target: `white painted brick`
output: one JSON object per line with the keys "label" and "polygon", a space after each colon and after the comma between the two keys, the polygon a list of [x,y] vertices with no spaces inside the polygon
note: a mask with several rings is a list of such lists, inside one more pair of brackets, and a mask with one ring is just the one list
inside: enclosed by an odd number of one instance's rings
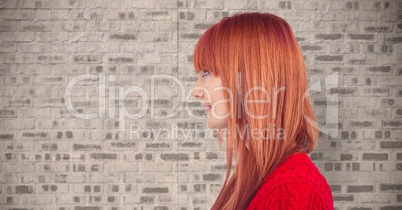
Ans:
{"label": "white painted brick", "polygon": [[373,203],[371,204],[377,203],[375,204],[382,203],[390,203],[391,201],[391,197],[389,193],[359,193],[357,196],[360,202],[365,203]]}
{"label": "white painted brick", "polygon": [[[189,127],[196,124],[204,125],[205,119],[196,119],[184,111],[173,118],[158,121],[150,117],[150,108],[142,119],[118,119],[118,103],[115,108],[115,116],[108,115],[112,102],[108,90],[102,98],[106,100],[105,118],[79,119],[67,111],[64,97],[67,84],[79,76],[87,74],[113,76],[115,81],[106,81],[106,88],[125,89],[136,85],[150,95],[150,75],[171,75],[181,80],[187,93],[195,84],[196,76],[192,62],[192,55],[199,36],[224,17],[238,13],[260,11],[270,12],[286,20],[292,28],[305,57],[310,85],[331,73],[338,72],[340,93],[338,138],[330,138],[324,135],[320,138],[315,151],[323,154],[323,158],[315,163],[331,185],[339,185],[345,194],[350,185],[374,185],[374,193],[353,192],[354,203],[334,201],[335,209],[344,210],[361,207],[381,209],[386,206],[399,206],[398,190],[378,193],[382,184],[397,184],[401,182],[400,166],[401,152],[396,148],[381,148],[384,142],[399,141],[401,135],[398,111],[402,106],[400,82],[401,49],[400,3],[394,0],[384,1],[371,0],[365,1],[284,1],[280,0],[258,1],[152,0],[148,1],[70,0],[51,1],[47,0],[27,0],[13,1],[0,1],[0,107],[0,149],[3,153],[0,165],[1,199],[2,209],[78,209],[82,207],[96,206],[103,210],[130,209],[183,208],[210,209],[219,192],[223,180],[208,184],[204,192],[195,192],[193,186],[204,183],[203,176],[213,173],[225,176],[225,141],[222,150],[214,137],[189,137],[186,142],[175,137],[157,140],[143,136],[130,138],[129,124],[135,124],[144,129],[161,129],[187,122]],[[72,99],[74,107],[84,113],[99,113],[99,81],[81,81],[73,88]],[[177,84],[170,82],[156,86],[155,111],[157,115],[170,113],[179,105]],[[325,93],[311,97],[318,123],[325,123],[325,107],[322,103]],[[132,92],[125,98],[127,111],[137,113],[142,102],[137,93]],[[33,189],[31,195],[15,194],[16,185],[25,185]],[[341,56],[341,61],[324,61],[318,56]],[[179,185],[187,185],[191,196],[180,191]],[[126,130],[119,132],[119,126],[124,124]],[[175,153],[184,157],[177,162]],[[85,186],[90,186],[91,192],[85,191]],[[192,111],[200,111],[198,107],[192,107]],[[99,186],[99,190],[94,191],[94,186]]]}
{"label": "white painted brick", "polygon": [[30,173],[35,172],[35,164],[33,163],[3,163],[2,166],[2,170],[0,171],[5,171],[10,173],[15,172],[21,172]]}

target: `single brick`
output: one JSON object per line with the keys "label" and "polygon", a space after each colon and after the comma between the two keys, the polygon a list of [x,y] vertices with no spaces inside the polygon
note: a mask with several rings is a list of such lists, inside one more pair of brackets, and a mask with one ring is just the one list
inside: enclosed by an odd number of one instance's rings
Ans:
{"label": "single brick", "polygon": [[[200,152],[194,152],[194,159],[200,159]],[[401,156],[401,160],[402,158],[402,152],[400,156]]]}
{"label": "single brick", "polygon": [[145,157],[146,160],[152,160],[153,159],[152,156],[153,158],[152,154],[146,154]]}
{"label": "single brick", "polygon": [[140,204],[154,204],[154,201],[155,197],[153,196],[141,196],[140,199]]}
{"label": "single brick", "polygon": [[63,133],[61,132],[57,132],[57,138],[60,139],[63,137]]}
{"label": "single brick", "polygon": [[28,194],[33,193],[33,189],[32,186],[21,185],[19,186],[15,186],[15,193],[20,194]]}
{"label": "single brick", "polygon": [[341,192],[341,185],[330,185],[331,191],[334,192]]}
{"label": "single brick", "polygon": [[167,161],[172,160],[176,161],[183,160],[187,160],[189,159],[187,154],[161,154],[161,159],[165,160],[169,160]]}
{"label": "single brick", "polygon": [[339,55],[329,56],[331,55],[324,55],[320,56],[317,56],[314,58],[318,61],[341,61],[343,60],[343,56]]}
{"label": "single brick", "polygon": [[[169,207],[165,206],[157,206],[153,208],[155,209],[153,210],[169,210]],[[196,207],[195,209],[197,209]]]}
{"label": "single brick", "polygon": [[89,196],[89,201],[90,203],[93,199],[93,201],[99,203],[102,199],[102,197],[100,196]]}
{"label": "single brick", "polygon": [[354,196],[352,195],[334,195],[333,197],[333,201],[354,201]]}
{"label": "single brick", "polygon": [[300,50],[305,51],[318,51],[322,50],[322,47],[318,46],[310,45],[304,45],[299,47],[302,49]]}
{"label": "single brick", "polygon": [[212,25],[211,24],[199,23],[200,24],[196,24],[194,25],[194,29],[207,29],[211,27]]}
{"label": "single brick", "polygon": [[194,187],[194,191],[197,192],[205,192],[206,188],[206,184],[195,184]]}
{"label": "single brick", "polygon": [[387,42],[396,43],[401,43],[402,41],[402,37],[390,37],[392,38],[387,38]]}
{"label": "single brick", "polygon": [[14,110],[0,110],[0,117],[5,118],[11,118],[16,117],[16,114]]}
{"label": "single brick", "polygon": [[402,171],[402,163],[397,163],[396,165],[396,169],[400,171]]}
{"label": "single brick", "polygon": [[341,101],[332,101],[325,99],[314,99],[314,105],[327,106],[339,105],[339,106],[341,105]]}
{"label": "single brick", "polygon": [[49,185],[42,185],[42,188],[46,193],[49,189]]}
{"label": "single brick", "polygon": [[373,126],[373,122],[367,121],[351,121],[351,126],[356,127],[369,127]]}
{"label": "single brick", "polygon": [[353,65],[361,64],[359,65],[364,64],[366,63],[366,59],[365,58],[363,59],[352,59],[348,60],[349,65],[350,64],[355,64]]}
{"label": "single brick", "polygon": [[135,34],[114,34],[110,35],[111,40],[112,39],[125,40],[136,40],[137,38]]}
{"label": "single brick", "polygon": [[317,39],[328,40],[337,40],[342,39],[343,35],[342,37],[342,34],[317,34],[316,37]]}
{"label": "single brick", "polygon": [[382,123],[384,127],[400,127],[402,126],[402,122],[398,121],[387,121],[383,120],[383,123]]}
{"label": "single brick", "polygon": [[334,166],[334,170],[337,171],[341,171],[341,163],[335,163]]}
{"label": "single brick", "polygon": [[278,8],[290,10],[292,7],[292,2],[288,1],[280,1],[278,6],[280,7]]}
{"label": "single brick", "polygon": [[364,88],[363,89],[363,95],[367,96],[367,95],[371,96],[369,95],[381,95],[388,96],[390,91],[389,87],[366,87]]}
{"label": "single brick", "polygon": [[359,8],[359,2],[347,2],[346,7],[346,9],[353,10],[358,10]]}
{"label": "single brick", "polygon": [[152,65],[145,65],[140,67],[140,72],[143,76],[143,74],[148,74],[150,75],[154,73],[154,66]]}
{"label": "single brick", "polygon": [[56,154],[56,158],[54,159],[59,160],[70,160],[70,154]]}
{"label": "single brick", "polygon": [[353,171],[357,171],[360,170],[360,163],[352,163],[352,169]]}
{"label": "single brick", "polygon": [[144,15],[149,16],[164,16],[169,15],[169,12],[167,11],[155,11],[151,12],[148,12]]}
{"label": "single brick", "polygon": [[334,88],[330,88],[330,94],[334,94],[347,95],[353,95],[357,92],[357,88],[351,87],[350,88],[344,87],[332,87]]}
{"label": "single brick", "polygon": [[15,204],[14,202],[14,198],[12,197],[6,197],[6,204],[10,205]]}
{"label": "single brick", "polygon": [[371,72],[375,72],[373,73],[377,72],[386,73],[391,72],[391,66],[376,66],[372,67],[369,67],[368,71]]}
{"label": "single brick", "polygon": [[112,188],[112,192],[119,192],[119,185],[113,185]]}
{"label": "single brick", "polygon": [[143,159],[143,155],[141,154],[137,154],[136,156],[135,154],[135,159],[138,160],[142,160]]}
{"label": "single brick", "polygon": [[53,151],[57,150],[58,149],[58,145],[54,143],[44,143],[46,144],[42,144],[42,150]]}
{"label": "single brick", "polygon": [[73,61],[76,63],[99,63],[101,60],[101,56],[97,55],[77,55],[73,57]]}
{"label": "single brick", "polygon": [[203,181],[216,181],[220,179],[221,177],[221,175],[219,174],[203,174]]}
{"label": "single brick", "polygon": [[93,153],[90,155],[93,159],[108,160],[116,160],[117,158],[117,154],[100,153]]}
{"label": "single brick", "polygon": [[187,188],[188,189],[186,185],[180,185],[180,188],[181,192],[187,192]]}
{"label": "single brick", "polygon": [[136,61],[132,58],[128,57],[109,57],[108,61],[110,62],[117,63],[132,63]]}
{"label": "single brick", "polygon": [[50,190],[53,192],[57,191],[57,189],[58,189],[56,185],[50,185]]}
{"label": "single brick", "polygon": [[136,146],[135,142],[111,142],[111,146],[113,147],[120,148],[134,148]]}
{"label": "single brick", "polygon": [[201,36],[201,34],[191,33],[183,33],[181,36],[182,38],[187,39],[199,39]]}
{"label": "single brick", "polygon": [[341,154],[340,157],[341,160],[352,160],[353,159],[353,155],[351,154]]}
{"label": "single brick", "polygon": [[363,160],[388,160],[388,154],[386,153],[363,153]]}
{"label": "single brick", "polygon": [[93,189],[95,189],[92,191],[96,192],[100,192],[101,190],[99,185],[95,185]]}
{"label": "single brick", "polygon": [[11,140],[15,137],[14,136],[13,134],[3,134],[1,135],[0,136],[0,140],[4,139],[7,140]]}
{"label": "single brick", "polygon": [[116,200],[114,196],[108,196],[107,201],[110,202],[115,202],[115,200]]}
{"label": "single brick", "polygon": [[402,191],[402,184],[381,184],[380,187],[381,191]]}
{"label": "single brick", "polygon": [[74,164],[73,167],[73,172],[85,172],[85,165],[79,164]]}
{"label": "single brick", "polygon": [[323,159],[323,154],[321,153],[311,153],[310,156],[311,160],[318,160]]}
{"label": "single brick", "polygon": [[101,145],[93,144],[73,144],[73,149],[76,150],[100,150],[102,149]]}
{"label": "single brick", "polygon": [[23,132],[22,135],[23,137],[38,138],[44,139],[48,137],[48,133],[43,132],[31,133],[27,132]]}
{"label": "single brick", "polygon": [[101,210],[101,207],[97,206],[77,206],[73,209],[76,210]]}
{"label": "single brick", "polygon": [[143,193],[168,193],[169,191],[167,187],[153,187],[155,188],[149,187],[147,187],[143,189]]}
{"label": "single brick", "polygon": [[402,116],[402,109],[396,109],[395,113],[399,116]]}
{"label": "single brick", "polygon": [[348,34],[349,37],[354,40],[372,40],[374,39],[374,35],[372,34]]}
{"label": "single brick", "polygon": [[188,142],[184,142],[186,143],[181,143],[180,146],[185,147],[198,147],[202,145],[202,143]]}
{"label": "single brick", "polygon": [[324,170],[328,171],[332,171],[333,169],[333,163],[325,163],[324,168]]}
{"label": "single brick", "polygon": [[373,192],[374,188],[374,186],[370,185],[362,185],[358,186],[348,186],[347,191],[348,192]]}
{"label": "single brick", "polygon": [[401,210],[402,209],[402,205],[397,205],[399,206],[384,206],[379,209],[381,210]]}
{"label": "single brick", "polygon": [[382,133],[383,135],[382,131],[376,131],[375,134],[375,138],[382,138]]}
{"label": "single brick", "polygon": [[171,146],[170,144],[166,143],[146,143],[146,148],[170,148]]}
{"label": "single brick", "polygon": [[402,141],[383,141],[382,143],[381,141],[381,145],[380,143],[382,149],[393,149],[402,148]]}
{"label": "single brick", "polygon": [[206,155],[206,159],[218,159],[218,154],[216,153],[211,152],[207,152]]}
{"label": "single brick", "polygon": [[66,137],[68,138],[72,138],[73,137],[73,133],[70,131],[66,131]]}

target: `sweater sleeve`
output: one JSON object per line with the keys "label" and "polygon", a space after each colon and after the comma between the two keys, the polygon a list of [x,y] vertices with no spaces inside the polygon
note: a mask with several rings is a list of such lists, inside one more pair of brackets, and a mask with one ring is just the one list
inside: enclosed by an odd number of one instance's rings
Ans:
{"label": "sweater sleeve", "polygon": [[253,202],[254,205],[249,206],[246,210],[262,210],[266,209],[281,210],[285,209],[290,210],[324,210],[333,209],[332,205],[327,205],[323,202],[324,198],[312,187],[306,184],[302,183],[286,183],[278,186],[268,193],[257,196],[256,202]]}

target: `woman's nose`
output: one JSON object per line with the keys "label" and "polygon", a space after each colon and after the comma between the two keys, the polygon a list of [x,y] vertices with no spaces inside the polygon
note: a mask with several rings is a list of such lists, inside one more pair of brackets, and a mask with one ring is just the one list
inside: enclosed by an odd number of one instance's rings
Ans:
{"label": "woman's nose", "polygon": [[194,86],[191,91],[192,91],[192,95],[194,98],[201,99],[203,98],[203,92],[200,87],[199,80],[198,78],[196,82],[194,85]]}
{"label": "woman's nose", "polygon": [[203,97],[203,91],[198,88],[195,86],[192,91],[192,96],[198,99],[202,99]]}

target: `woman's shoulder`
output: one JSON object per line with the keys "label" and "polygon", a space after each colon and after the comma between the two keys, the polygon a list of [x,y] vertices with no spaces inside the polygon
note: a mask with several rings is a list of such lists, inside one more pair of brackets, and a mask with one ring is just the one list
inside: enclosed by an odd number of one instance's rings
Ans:
{"label": "woman's shoulder", "polygon": [[286,159],[285,159],[283,163],[275,169],[271,175],[267,177],[267,180],[272,179],[305,178],[309,179],[321,177],[323,178],[319,170],[306,153],[297,153],[291,155]]}
{"label": "woman's shoulder", "polygon": [[333,210],[333,200],[331,192],[323,193],[325,191],[320,191],[315,187],[311,185],[304,182],[296,183],[298,182],[285,182],[275,186],[271,191],[267,192],[261,191],[253,198],[248,207],[247,210],[271,209],[275,210],[284,209],[313,210]]}
{"label": "woman's shoulder", "polygon": [[274,203],[282,202],[282,205],[286,205],[293,206],[292,202],[306,205],[314,205],[315,208],[321,204],[328,207],[327,209],[331,209],[333,201],[330,188],[325,178],[308,156],[307,154],[303,153],[295,154],[288,157],[280,166],[276,168],[270,176],[265,180],[250,204],[252,206],[264,204],[265,205],[274,205]]}
{"label": "woman's shoulder", "polygon": [[323,188],[330,188],[324,176],[320,172],[318,168],[314,164],[306,153],[297,153],[290,156],[278,167],[274,170],[272,174],[268,176],[262,185],[268,188],[274,188],[279,185],[288,184],[292,184],[292,186],[296,186],[297,184],[306,185],[313,188],[320,190]]}

